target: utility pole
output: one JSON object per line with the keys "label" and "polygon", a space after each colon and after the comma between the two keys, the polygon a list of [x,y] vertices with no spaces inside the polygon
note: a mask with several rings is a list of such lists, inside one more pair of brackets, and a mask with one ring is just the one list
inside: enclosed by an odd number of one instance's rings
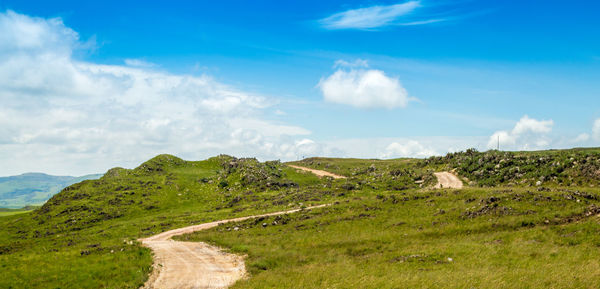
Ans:
{"label": "utility pole", "polygon": [[497,138],[498,136],[497,146],[497,150],[500,151],[499,148],[499,143],[500,137],[498,134]]}

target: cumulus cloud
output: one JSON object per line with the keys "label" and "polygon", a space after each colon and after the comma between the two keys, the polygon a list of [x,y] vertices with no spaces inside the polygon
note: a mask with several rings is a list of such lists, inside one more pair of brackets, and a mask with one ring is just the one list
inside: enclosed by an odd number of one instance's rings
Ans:
{"label": "cumulus cloud", "polygon": [[579,135],[572,141],[575,143],[579,143],[586,142],[590,139],[590,135],[586,133],[583,133]]}
{"label": "cumulus cloud", "polygon": [[542,120],[542,121],[530,118],[526,115],[520,119],[515,126],[512,131],[512,135],[520,135],[528,133],[547,133],[551,131],[554,124],[552,120]]}
{"label": "cumulus cloud", "polygon": [[[390,109],[400,107],[405,107],[409,101],[408,93],[397,78],[387,76],[383,71],[379,70],[356,67],[356,65],[350,65],[346,62],[341,62],[342,66],[339,61],[337,66],[341,66],[331,75],[326,78],[322,78],[318,85],[325,100],[329,102],[349,105],[360,108],[386,108]],[[359,62],[359,64],[366,64],[366,62]]]}
{"label": "cumulus cloud", "polygon": [[71,53],[73,47],[80,45],[78,34],[73,30],[65,26],[60,18],[44,19],[18,14],[12,11],[8,11],[0,14],[0,44],[0,51],[5,57],[14,52],[33,52],[42,53],[51,50],[53,53],[63,55]]}
{"label": "cumulus cloud", "polygon": [[549,134],[552,130],[554,124],[553,120],[536,120],[525,115],[517,122],[511,131],[496,131],[489,139],[487,147],[490,148],[496,148],[499,143],[501,149],[511,149],[526,150],[547,148],[550,144]]}
{"label": "cumulus cloud", "polygon": [[577,137],[573,138],[566,138],[565,142],[571,145],[582,146],[587,146],[594,145],[595,140],[596,141],[600,141],[600,119],[596,119],[593,123],[590,131],[579,134]]}
{"label": "cumulus cloud", "polygon": [[394,142],[390,144],[386,147],[385,152],[380,156],[383,158],[411,157],[427,157],[439,154],[434,150],[428,147],[426,147],[419,142],[414,140],[409,140],[404,142]]}
{"label": "cumulus cloud", "polygon": [[595,140],[596,140],[600,141],[600,119],[597,119],[594,123],[592,130],[592,134]]}
{"label": "cumulus cloud", "polygon": [[159,153],[172,153],[186,158],[197,159],[221,153],[276,159],[293,159],[308,150],[316,154],[320,147],[303,141],[311,132],[303,128],[263,119],[264,111],[273,109],[270,100],[260,95],[243,91],[222,83],[206,75],[181,75],[155,70],[154,66],[138,60],[126,60],[126,66],[97,64],[76,59],[72,56],[74,51],[86,48],[87,43],[80,40],[77,32],[65,26],[59,18],[47,19],[31,17],[8,11],[0,14],[0,94],[2,101],[0,108],[0,161],[3,165],[0,174],[15,174],[33,170],[59,174],[77,174],[97,172],[116,166],[133,166]]}

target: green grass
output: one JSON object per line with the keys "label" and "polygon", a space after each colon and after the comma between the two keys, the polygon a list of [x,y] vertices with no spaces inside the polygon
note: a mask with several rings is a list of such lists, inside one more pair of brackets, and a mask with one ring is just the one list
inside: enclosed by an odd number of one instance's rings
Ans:
{"label": "green grass", "polygon": [[[458,154],[448,158],[379,160],[313,158],[293,163],[346,175],[347,179],[320,178],[288,167],[284,164],[220,156],[203,161],[185,161],[169,155],[160,155],[131,170],[116,168],[109,170],[100,180],[88,180],[68,187],[33,212],[0,217],[0,288],[137,288],[145,282],[151,270],[151,252],[137,243],[136,239],[172,229],[205,222],[277,211],[316,204],[335,203],[331,207],[280,217],[247,221],[236,225],[243,229],[235,232],[232,224],[180,238],[207,241],[248,256],[246,264],[251,276],[235,284],[237,288],[422,288],[591,288],[600,282],[600,233],[598,216],[585,214],[596,209],[600,198],[595,179],[574,186],[559,186],[558,182],[537,187],[526,184],[509,187],[509,182],[500,182],[500,187],[484,188],[470,187],[460,191],[448,190],[431,191],[426,188],[435,182],[432,172],[462,167],[457,161],[465,156]],[[586,180],[571,170],[562,170],[556,178]],[[580,159],[596,160],[598,152],[576,151]],[[572,152],[546,153],[551,158],[563,158]],[[588,169],[597,169],[597,162],[590,162]],[[482,180],[493,179],[490,171]],[[478,153],[478,157],[485,158],[487,153]]]}
{"label": "green grass", "polygon": [[7,209],[9,210],[4,210],[0,211],[0,217],[15,215],[20,214],[27,213],[31,212],[31,210],[11,209]]}
{"label": "green grass", "polygon": [[[31,213],[0,218],[0,267],[3,276],[0,280],[0,288],[139,288],[147,278],[152,262],[150,251],[135,242],[137,238],[148,236],[170,229],[228,218],[277,211],[312,203],[316,204],[330,202],[340,188],[335,188],[337,183],[329,182],[334,188],[313,190],[314,185],[291,185],[284,172],[288,169],[279,163],[267,166],[254,160],[237,160],[224,156],[198,162],[186,162],[171,156],[162,155],[155,158],[132,170],[116,168],[111,170],[100,180],[85,181],[69,187],[56,195],[40,208]],[[290,172],[294,176],[300,176],[298,183],[314,183],[320,180]],[[239,166],[235,170],[227,166],[232,162]],[[253,183],[242,186],[240,183],[251,179]],[[228,181],[228,185],[222,185],[222,181]]]}
{"label": "green grass", "polygon": [[[246,263],[252,277],[239,282],[233,288],[489,288],[594,288],[600,281],[600,224],[598,216],[583,217],[589,208],[599,201],[567,201],[563,192],[528,192],[524,190],[512,190],[468,189],[460,191],[425,192],[415,191],[402,193],[356,194],[344,201],[331,207],[292,215],[225,225],[211,230],[178,237],[178,239],[209,242],[248,256]],[[472,217],[465,212],[476,212],[486,206],[493,208],[510,208],[509,212],[497,209]],[[238,231],[231,230],[234,225],[242,229]],[[262,222],[270,225],[263,229]]]}
{"label": "green grass", "polygon": [[600,186],[600,149],[596,148],[540,151],[528,152],[501,152],[497,151],[479,152],[473,149],[463,152],[451,153],[443,157],[433,157],[424,161],[428,166],[433,165],[450,169],[456,169],[457,173],[471,181],[471,185],[489,187],[502,185],[511,186],[578,186],[595,187]]}

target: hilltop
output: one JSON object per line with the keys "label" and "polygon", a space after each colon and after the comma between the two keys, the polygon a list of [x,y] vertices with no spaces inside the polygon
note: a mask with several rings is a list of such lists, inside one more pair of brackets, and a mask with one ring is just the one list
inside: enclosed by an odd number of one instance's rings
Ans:
{"label": "hilltop", "polygon": [[[365,160],[357,159],[313,158],[287,163],[221,155],[202,161],[186,161],[172,155],[160,155],[133,169],[113,168],[98,180],[88,180],[69,186],[31,213],[0,218],[0,266],[3,271],[1,288],[140,288],[152,271],[152,253],[135,240],[169,230],[202,223],[324,204],[331,206],[290,214],[242,221],[175,238],[180,240],[203,241],[226,248],[229,252],[244,256],[249,277],[236,283],[235,288],[393,288],[398,286],[414,288],[512,288],[516,287],[545,288],[551,285],[563,288],[589,288],[599,283],[600,247],[600,192],[598,188],[600,163],[597,148],[538,152],[478,152],[474,150],[426,159]],[[435,172],[452,171],[466,184],[462,189],[432,189],[436,183]],[[326,171],[346,178],[321,177],[292,168],[288,164]]]}

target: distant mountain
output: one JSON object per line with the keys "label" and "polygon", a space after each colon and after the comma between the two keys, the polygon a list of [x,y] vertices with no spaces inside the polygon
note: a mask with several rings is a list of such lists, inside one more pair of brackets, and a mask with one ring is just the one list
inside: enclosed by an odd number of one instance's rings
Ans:
{"label": "distant mountain", "polygon": [[78,177],[66,176],[54,176],[41,173],[26,173],[16,176],[0,177],[0,208],[20,208],[29,205],[37,205],[43,203],[67,186],[89,179],[99,179],[103,174],[95,174]]}

